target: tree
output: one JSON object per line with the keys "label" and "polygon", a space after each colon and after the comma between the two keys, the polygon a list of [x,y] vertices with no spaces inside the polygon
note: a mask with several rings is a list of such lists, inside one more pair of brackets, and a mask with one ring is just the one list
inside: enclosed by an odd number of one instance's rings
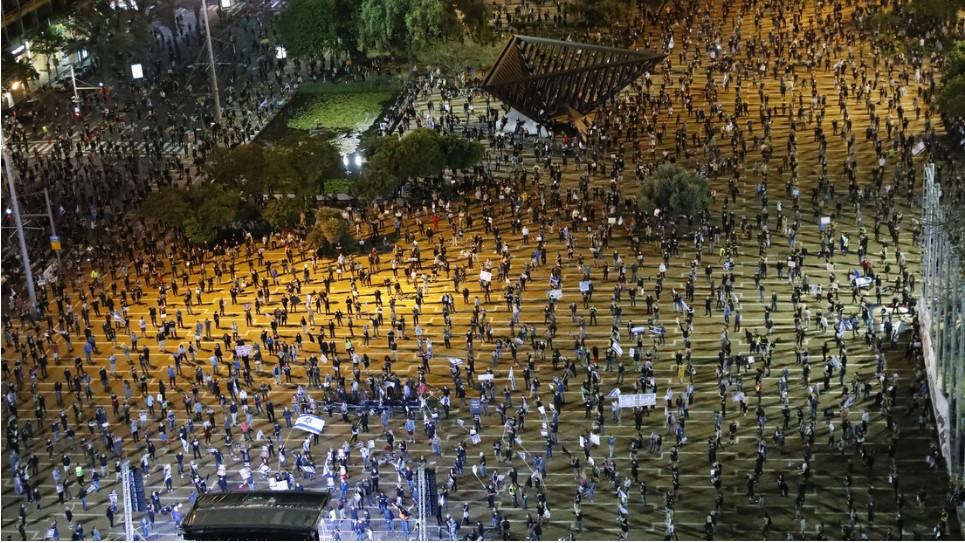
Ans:
{"label": "tree", "polygon": [[34,67],[26,57],[15,58],[5,50],[2,55],[3,77],[4,86],[6,86],[11,82],[17,81],[22,83],[29,89],[28,82],[39,78],[39,74]]}
{"label": "tree", "polygon": [[351,250],[355,248],[356,242],[351,234],[349,221],[343,216],[342,210],[329,207],[319,207],[315,213],[315,225],[306,237],[306,241],[311,245],[317,248],[318,252],[323,255],[334,256],[340,252]]}
{"label": "tree", "polygon": [[453,41],[425,46],[416,49],[415,56],[431,70],[438,68],[447,76],[459,76],[466,70],[470,68],[484,69],[489,67],[493,64],[502,48],[501,44],[482,45],[474,40],[467,39],[462,41]]}
{"label": "tree", "polygon": [[458,34],[461,28],[460,23],[450,4],[444,0],[362,0],[359,18],[359,48],[366,51],[388,53],[398,57],[400,51],[407,57],[411,56],[417,48],[440,42],[445,42]]}
{"label": "tree", "polygon": [[947,119],[960,119],[965,118],[965,102],[962,98],[965,94],[965,74],[959,74],[947,81],[940,92],[938,99],[938,103],[943,117]]}
{"label": "tree", "polygon": [[666,164],[659,167],[653,175],[642,184],[638,194],[638,207],[647,214],[651,214],[658,210],[663,216],[694,216],[708,208],[711,200],[709,183],[706,178],[688,173],[682,166],[675,164]]}
{"label": "tree", "polygon": [[352,52],[356,50],[359,32],[359,16],[362,4],[354,0],[291,0],[276,21],[279,41],[290,55],[313,58],[320,58],[329,50],[334,51],[345,50]]}
{"label": "tree", "polygon": [[408,31],[408,50],[411,54],[415,46],[442,41],[444,42],[451,38],[459,29],[459,24],[455,13],[449,4],[443,0],[412,0],[405,17],[406,26]]}
{"label": "tree", "polygon": [[572,8],[573,12],[577,20],[583,20],[588,27],[611,27],[618,23],[626,22],[628,13],[628,7],[626,3],[620,0],[577,0]]}
{"label": "tree", "polygon": [[447,167],[453,170],[460,170],[472,168],[482,160],[485,154],[485,147],[477,141],[470,140],[466,138],[451,135],[443,137],[441,141],[444,157],[444,162]]}
{"label": "tree", "polygon": [[299,223],[301,219],[301,215],[305,210],[305,205],[303,200],[292,198],[275,198],[268,201],[265,205],[262,211],[262,217],[274,230],[281,230],[292,227]]}
{"label": "tree", "polygon": [[460,21],[471,39],[477,43],[489,45],[494,40],[493,27],[491,23],[492,17],[492,10],[490,5],[484,0],[456,0],[454,4],[458,12],[461,16]]}
{"label": "tree", "polygon": [[[51,70],[52,58],[58,59],[64,47],[68,46],[67,31],[66,25],[60,24],[52,24],[42,31],[35,34],[31,41],[31,51],[44,56],[46,70],[49,76]],[[58,68],[57,72],[54,76],[59,75],[59,62],[53,65]]]}
{"label": "tree", "polygon": [[405,18],[412,0],[362,0],[359,18],[358,45],[361,50],[396,54],[401,51],[408,53],[409,37]]}
{"label": "tree", "polygon": [[206,171],[219,183],[245,194],[252,200],[258,201],[266,194],[292,194],[303,200],[320,193],[322,180],[338,176],[341,172],[339,151],[328,141],[323,138],[304,136],[293,136],[270,146],[254,143],[239,145],[233,148],[221,148],[214,150],[205,165]]}
{"label": "tree", "polygon": [[958,40],[953,45],[949,51],[946,58],[946,62],[943,73],[943,80],[948,81],[961,74],[965,74],[965,40]]}
{"label": "tree", "polygon": [[910,27],[915,31],[922,33],[936,30],[944,24],[955,19],[959,10],[965,7],[965,0],[912,0],[905,9],[910,19]]}
{"label": "tree", "polygon": [[144,215],[155,220],[163,226],[181,231],[193,243],[201,245],[209,244],[217,240],[228,226],[245,216],[241,193],[217,185],[207,183],[188,187],[168,187],[147,196],[142,203],[141,210]]}
{"label": "tree", "polygon": [[454,170],[470,168],[481,160],[485,151],[481,144],[458,136],[442,134],[434,130],[423,128],[408,131],[402,138],[391,136],[378,137],[367,140],[367,164],[362,176],[355,186],[355,194],[364,198],[389,198],[395,195],[403,181],[431,177],[440,178],[444,169],[449,168]]}

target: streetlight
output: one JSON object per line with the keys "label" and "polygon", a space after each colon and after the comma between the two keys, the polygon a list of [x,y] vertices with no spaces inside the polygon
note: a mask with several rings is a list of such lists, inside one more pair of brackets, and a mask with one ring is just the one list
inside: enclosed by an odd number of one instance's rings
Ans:
{"label": "streetlight", "polygon": [[216,68],[212,44],[209,22],[209,18],[207,6],[207,0],[202,0],[202,15],[203,15],[208,53],[209,59],[211,80],[215,106],[215,116],[218,124],[222,124],[222,113],[216,72]]}
{"label": "streetlight", "polygon": [[15,182],[13,178],[12,163],[12,157],[6,145],[5,137],[0,126],[0,148],[2,148],[2,156],[5,167],[4,171],[9,190],[12,208],[8,210],[13,215],[20,248],[20,254],[25,276],[28,295],[30,303],[30,314],[35,317],[37,313],[37,299],[32,268],[27,248],[19,206]]}

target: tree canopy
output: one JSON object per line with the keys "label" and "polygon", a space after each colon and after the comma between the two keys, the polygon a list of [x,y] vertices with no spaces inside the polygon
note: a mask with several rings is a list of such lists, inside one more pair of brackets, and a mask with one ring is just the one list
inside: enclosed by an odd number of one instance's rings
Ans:
{"label": "tree canopy", "polygon": [[357,0],[291,0],[276,21],[279,42],[285,47],[288,54],[303,57],[322,57],[326,51],[354,51],[358,43],[360,4]]}
{"label": "tree canopy", "polygon": [[938,98],[938,103],[942,114],[945,118],[952,119],[958,118],[961,119],[965,118],[965,100],[962,99],[965,94],[965,74],[959,74],[945,82]]}
{"label": "tree canopy", "polygon": [[259,199],[266,194],[292,194],[303,199],[320,193],[322,180],[338,176],[341,172],[339,151],[326,139],[308,136],[293,136],[271,146],[254,143],[240,145],[233,148],[218,148],[213,151],[205,165],[206,171],[217,181],[254,199]]}
{"label": "tree canopy", "polygon": [[620,0],[578,0],[572,5],[572,9],[577,20],[584,21],[588,27],[612,26],[617,23],[626,21],[628,12],[628,7],[627,3]]}
{"label": "tree canopy", "polygon": [[647,214],[651,214],[658,210],[663,216],[693,216],[707,209],[711,201],[710,187],[707,179],[690,173],[679,164],[666,164],[659,167],[654,174],[641,185],[638,195],[638,207]]}
{"label": "tree canopy", "polygon": [[162,225],[179,231],[193,243],[200,244],[208,244],[216,241],[233,222],[249,218],[240,193],[216,184],[205,183],[188,187],[166,187],[147,196],[142,203],[141,210],[144,215],[153,219]]}
{"label": "tree canopy", "polygon": [[948,53],[942,77],[943,85],[938,96],[938,103],[942,115],[947,119],[965,118],[965,102],[962,98],[965,94],[965,41],[960,40],[955,42]]}
{"label": "tree canopy", "polygon": [[402,137],[388,136],[372,138],[367,143],[367,164],[362,176],[355,186],[356,194],[366,198],[387,198],[393,196],[405,180],[441,175],[444,169],[458,170],[472,167],[480,161],[484,154],[484,147],[478,142],[452,135],[445,135],[427,128],[420,128],[408,132]]}

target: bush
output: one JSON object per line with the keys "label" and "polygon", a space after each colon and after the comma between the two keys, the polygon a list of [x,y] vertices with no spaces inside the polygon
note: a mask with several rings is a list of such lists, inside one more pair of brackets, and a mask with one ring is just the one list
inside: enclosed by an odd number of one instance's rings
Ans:
{"label": "bush", "polygon": [[354,186],[354,181],[347,179],[332,179],[325,181],[323,191],[325,194],[350,194]]}

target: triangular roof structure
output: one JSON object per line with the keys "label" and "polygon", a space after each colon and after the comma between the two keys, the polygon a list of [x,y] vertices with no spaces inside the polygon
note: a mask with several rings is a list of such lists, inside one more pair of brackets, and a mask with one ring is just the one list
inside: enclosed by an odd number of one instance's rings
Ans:
{"label": "triangular roof structure", "polygon": [[527,36],[515,35],[504,47],[482,85],[485,90],[525,115],[540,122],[568,119],[579,129],[581,125],[585,126],[584,118],[635,80],[652,69],[664,59],[664,55],[647,51],[623,49]]}

